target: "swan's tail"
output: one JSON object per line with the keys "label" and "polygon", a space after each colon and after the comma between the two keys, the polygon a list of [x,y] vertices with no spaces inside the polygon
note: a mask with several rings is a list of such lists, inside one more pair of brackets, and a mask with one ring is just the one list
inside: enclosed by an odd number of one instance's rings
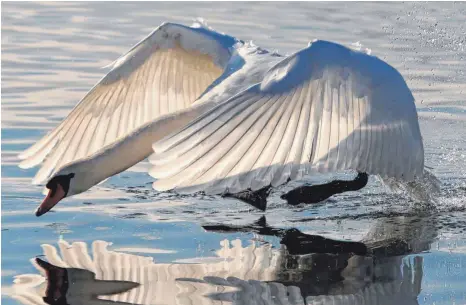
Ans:
{"label": "swan's tail", "polygon": [[408,195],[411,198],[416,201],[427,203],[435,203],[437,200],[437,196],[440,191],[440,187],[441,183],[429,170],[424,169],[422,177],[417,177],[414,181],[408,182],[397,180],[393,178],[382,178],[382,180],[392,191],[404,193]]}

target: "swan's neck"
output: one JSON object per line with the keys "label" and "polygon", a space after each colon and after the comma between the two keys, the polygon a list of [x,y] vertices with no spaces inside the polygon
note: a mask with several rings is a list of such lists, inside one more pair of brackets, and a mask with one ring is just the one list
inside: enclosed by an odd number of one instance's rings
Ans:
{"label": "swan's neck", "polygon": [[191,107],[192,108],[163,116],[153,121],[142,126],[127,136],[99,151],[81,162],[87,163],[83,166],[91,176],[85,177],[95,185],[106,179],[127,169],[148,157],[152,152],[152,144],[166,136],[179,130],[192,120],[212,107],[214,105],[205,103]]}

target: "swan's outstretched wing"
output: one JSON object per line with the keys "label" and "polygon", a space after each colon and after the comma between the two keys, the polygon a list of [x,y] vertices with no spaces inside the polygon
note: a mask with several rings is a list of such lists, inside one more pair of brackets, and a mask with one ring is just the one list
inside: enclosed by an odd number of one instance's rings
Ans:
{"label": "swan's outstretched wing", "polygon": [[375,57],[348,49],[340,45],[324,41],[316,41],[306,48],[280,62],[266,74],[262,82],[253,86],[214,108],[191,123],[179,132],[154,144],[154,154],[149,158],[154,165],[149,173],[158,180],[153,185],[158,190],[176,189],[181,192],[205,191],[209,193],[237,192],[247,189],[257,190],[268,185],[276,186],[284,183],[289,179],[298,179],[315,171],[328,172],[349,169],[410,181],[417,175],[421,175],[423,168],[423,146],[413,97],[403,78],[394,68]]}
{"label": "swan's outstretched wing", "polygon": [[235,39],[200,26],[192,27],[166,23],[160,26],[123,56],[113,63],[111,71],[93,88],[87,94],[60,125],[34,145],[20,155],[20,159],[26,159],[19,165],[24,168],[32,167],[46,160],[34,179],[34,183],[40,183],[65,164],[90,155],[107,145],[126,135],[138,127],[162,115],[188,107],[197,99],[212,82],[220,76],[230,57],[230,47],[235,43]]}

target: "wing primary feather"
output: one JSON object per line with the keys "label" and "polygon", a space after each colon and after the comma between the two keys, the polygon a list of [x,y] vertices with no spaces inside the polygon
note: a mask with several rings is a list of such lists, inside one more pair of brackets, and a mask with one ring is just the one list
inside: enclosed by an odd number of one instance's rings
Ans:
{"label": "wing primary feather", "polygon": [[359,119],[359,109],[356,109],[354,102],[352,86],[352,75],[348,79],[346,90],[346,95],[348,102],[349,107],[348,116],[348,144],[347,146],[349,155],[346,158],[345,168],[356,170],[358,170],[358,164],[356,147],[355,143],[359,133],[361,129],[358,129]]}
{"label": "wing primary feather", "polygon": [[135,124],[135,117],[137,114],[138,100],[137,102],[138,88],[138,82],[139,76],[141,73],[141,69],[140,69],[135,72],[135,74],[131,76],[134,77],[131,82],[131,84],[132,90],[130,90],[129,101],[127,104],[127,108],[126,112],[127,114],[124,126],[125,128],[120,130],[119,138],[126,134],[128,130],[132,130]]}
{"label": "wing primary feather", "polygon": [[143,70],[141,67],[140,69],[136,71],[134,75],[132,75],[134,78],[131,83],[132,83],[132,89],[130,93],[129,98],[127,113],[126,123],[124,129],[120,130],[119,139],[125,135],[130,131],[134,129],[136,124],[136,119],[139,105],[138,101],[139,91],[139,85],[138,81]]}
{"label": "wing primary feather", "polygon": [[[90,142],[88,138],[90,136],[88,133],[92,133],[93,129],[95,132],[95,128],[91,129],[88,128],[92,125],[94,125],[95,121],[92,114],[88,114],[89,118],[85,121],[85,125],[83,126],[84,130],[78,134],[72,143],[71,142],[69,148],[73,149],[72,145],[76,142],[76,148],[75,148],[73,153],[68,155],[67,157],[62,160],[63,164],[68,161],[72,160],[77,156],[82,156],[87,148],[89,146]],[[85,140],[87,141],[82,141]]]}
{"label": "wing primary feather", "polygon": [[324,96],[323,101],[321,125],[319,129],[319,140],[317,152],[318,162],[318,172],[324,172],[327,168],[326,160],[327,160],[330,142],[331,131],[330,127],[332,114],[331,111],[332,94],[332,90],[328,81],[327,70],[324,75],[326,81],[324,84]]}
{"label": "wing primary feather", "polygon": [[[74,108],[66,118],[66,119],[59,124],[56,129],[47,135],[40,141],[23,152],[20,156],[21,159],[25,159],[33,155],[45,146],[51,141],[52,141],[55,135],[60,133],[61,130],[70,124],[67,119],[75,121],[80,113],[81,113],[85,103],[79,102]],[[88,92],[83,100],[87,97],[90,97],[95,91],[96,86]]]}
{"label": "wing primary feather", "polygon": [[[184,173],[182,177],[175,175],[165,179],[164,183],[170,182],[173,188],[175,188],[184,182],[199,176],[201,173],[205,172],[205,169],[215,163],[215,160],[208,160],[208,162],[199,162],[199,160],[203,159],[210,150],[224,140],[226,136],[222,136],[224,132],[229,130],[224,127],[225,123],[218,129],[220,134],[211,141],[207,146],[204,145],[190,150],[194,151],[193,158],[189,159],[181,157],[174,172],[179,173],[183,170],[189,168],[193,169]],[[241,102],[244,102],[246,113],[242,113],[242,111],[231,111],[232,114],[226,114],[228,119],[224,122],[232,122],[234,128],[249,117],[252,112],[260,106],[259,104],[252,104],[256,107],[247,108],[251,104],[251,100],[246,99]],[[226,146],[219,146],[223,151],[216,151],[214,158],[219,158],[225,154],[224,149],[225,151]],[[172,169],[173,165],[169,163],[169,168],[163,168],[159,167],[159,171],[164,171],[166,172]],[[241,130],[235,129],[236,133],[241,132]],[[235,116],[235,114],[241,114],[241,116]],[[194,165],[199,165],[194,168],[193,170]],[[155,182],[160,186],[159,182]]]}
{"label": "wing primary feather", "polygon": [[[410,151],[411,151],[411,144],[405,142],[405,144],[407,144],[405,149],[407,153],[406,154],[406,163],[404,163],[405,167],[404,171],[403,176],[402,175],[403,180],[411,180],[410,174],[409,174],[412,167],[412,163]],[[408,133],[408,137],[409,139],[409,135]]]}
{"label": "wing primary feather", "polygon": [[[290,151],[285,162],[287,165],[283,172],[285,173],[282,177],[280,184],[285,183],[289,179],[295,179],[299,170],[301,166],[300,161],[302,157],[303,149],[306,133],[309,127],[309,115],[308,111],[310,102],[305,100],[305,96],[307,96],[307,92],[309,88],[308,84],[304,84],[300,89],[299,98],[300,105],[298,105],[297,112],[298,121],[295,128],[295,136],[292,143]],[[307,167],[303,164],[303,168]]]}
{"label": "wing primary feather", "polygon": [[266,181],[272,182],[273,178],[279,168],[273,164],[277,157],[277,153],[279,153],[280,144],[282,143],[283,137],[285,135],[288,124],[290,120],[291,113],[294,108],[294,103],[291,105],[289,105],[291,98],[291,102],[294,102],[293,97],[297,89],[293,88],[292,92],[289,92],[284,101],[285,108],[281,115],[279,120],[277,124],[281,128],[275,129],[270,148],[271,152],[271,156],[270,161],[266,161],[265,166],[261,171],[260,177],[261,176],[265,178],[261,183],[261,188],[265,186]]}
{"label": "wing primary feather", "polygon": [[[179,149],[180,155],[189,149],[196,147],[201,140],[201,137],[197,137],[196,141],[187,141],[190,139],[200,133],[201,131],[218,118],[224,115],[231,111],[231,114],[225,118],[225,122],[231,119],[234,114],[233,109],[238,113],[242,111],[248,105],[244,103],[249,97],[248,93],[236,96],[229,101],[219,105],[206,113],[206,115],[201,118],[195,119],[176,134],[168,137],[154,144],[153,148],[156,155],[155,157],[159,156],[167,157],[162,153],[171,149],[176,146],[179,146],[183,149]],[[209,128],[210,132],[205,135],[206,138],[216,131],[223,124],[219,120],[217,128]],[[172,153],[171,156],[175,156]]]}
{"label": "wing primary feather", "polygon": [[[241,156],[235,164],[229,168],[225,176],[231,176],[230,179],[235,181],[229,184],[241,188],[244,184],[244,187],[249,188],[249,182],[247,181],[255,175],[249,172],[253,167],[258,158],[265,146],[259,139],[266,130],[266,127],[272,118],[277,106],[279,98],[270,96],[266,96],[267,100],[261,108],[261,110],[265,110],[260,117],[250,128],[259,130],[259,132],[246,132],[246,139],[236,144],[236,147],[239,152],[236,151],[233,153]],[[253,148],[256,150],[261,149],[259,153],[254,155],[250,158],[246,158],[246,152]],[[222,182],[221,188],[225,189],[226,185]]]}
{"label": "wing primary feather", "polygon": [[349,119],[349,104],[346,87],[347,83],[345,82],[339,85],[339,90],[340,110],[343,106],[343,108],[340,119],[342,123],[340,127],[339,138],[339,147],[341,144],[344,148],[342,151],[344,152],[340,154],[341,150],[339,152],[337,162],[337,169],[342,168],[348,168],[347,163],[348,157],[350,153],[349,145],[348,144],[350,136]]}
{"label": "wing primary feather", "polygon": [[176,56],[173,56],[173,54],[170,54],[169,61],[169,65],[167,70],[165,87],[164,87],[166,94],[166,100],[168,112],[169,113],[174,110],[172,108],[173,98],[172,91],[170,87],[170,84],[173,79],[174,70],[175,70],[174,66],[176,65]]}
{"label": "wing primary feather", "polygon": [[[75,129],[70,138],[71,139],[67,146],[62,155],[58,157],[58,161],[55,166],[56,170],[57,169],[69,162],[76,154],[78,149],[79,143],[84,134],[81,128],[82,125],[84,127],[88,125],[92,117],[92,113],[87,113],[89,114],[84,115],[78,125]],[[83,125],[84,122],[84,126]]]}
{"label": "wing primary feather", "polygon": [[388,141],[389,145],[385,164],[386,166],[387,176],[389,177],[393,177],[397,174],[395,169],[396,163],[390,162],[390,157],[396,156],[394,160],[396,160],[397,140],[395,133],[396,135],[396,123],[391,122],[388,128]]}
{"label": "wing primary feather", "polygon": [[184,108],[185,107],[184,102],[179,94],[180,90],[179,86],[180,80],[182,77],[180,79],[180,73],[182,64],[182,60],[178,59],[176,62],[176,68],[174,72],[173,85],[173,90],[176,103],[176,110],[179,110]]}
{"label": "wing primary feather", "polygon": [[[65,138],[71,128],[79,117],[85,108],[90,108],[86,106],[88,106],[83,103],[79,103],[75,108],[75,110],[70,113],[70,114],[66,117],[73,120],[72,122],[67,122],[66,118],[57,128],[57,134],[60,134],[60,132],[63,131],[61,134],[57,140],[58,142],[61,139]],[[48,156],[44,153],[43,158],[45,158]],[[91,96],[90,92],[87,96]],[[61,146],[61,143],[56,144]],[[95,92],[91,93],[95,95]],[[64,132],[63,130],[66,128],[67,128]],[[36,163],[31,166],[38,164]],[[39,162],[42,161],[41,159]],[[48,151],[47,154],[49,153]]]}
{"label": "wing primary feather", "polygon": [[141,106],[140,108],[141,110],[138,123],[138,127],[149,121],[153,115],[150,111],[151,97],[150,91],[155,90],[150,84],[150,79],[154,76],[150,73],[153,73],[152,69],[154,64],[157,60],[157,56],[155,54],[151,56],[151,60],[146,66],[144,70],[144,75],[143,79],[146,80],[141,82],[141,85],[143,89],[141,93],[141,100],[140,102]]}
{"label": "wing primary feather", "polygon": [[[228,137],[232,134],[230,133],[217,145],[221,145],[222,141],[223,142],[233,143],[229,150],[225,150],[225,154],[220,156],[220,158],[230,155],[235,155],[234,158],[237,161],[234,161],[229,164],[227,163],[223,168],[223,172],[218,173],[220,178],[227,177],[230,173],[241,160],[241,155],[237,159],[238,153],[237,151],[239,146],[246,144],[248,144],[244,137],[251,134],[250,132],[252,128],[257,124],[257,120],[252,120],[245,130],[240,134],[238,138],[233,139],[234,142],[228,141]],[[254,116],[257,112],[262,113],[260,110],[268,107],[267,102],[272,98],[269,96],[264,96],[253,104],[261,105],[261,106],[253,110],[242,122],[256,118],[258,116]],[[192,178],[198,180],[203,181],[202,177],[210,170],[216,166],[221,168],[221,165],[216,163],[217,162],[212,162],[210,167],[206,167],[204,171],[197,176]],[[215,178],[211,180],[215,183]]]}
{"label": "wing primary feather", "polygon": [[[354,145],[355,165],[355,169],[364,172],[367,170],[365,163],[363,163],[362,158],[363,153],[362,148],[363,139],[363,134],[367,135],[369,131],[365,125],[366,121],[368,118],[363,115],[363,111],[361,103],[359,99],[352,94],[353,105],[356,104],[355,110],[357,115],[357,119],[354,125],[356,129]],[[366,149],[370,149],[367,146]]]}
{"label": "wing primary feather", "polygon": [[[339,141],[340,137],[340,128],[341,124],[340,119],[341,118],[340,113],[340,101],[339,90],[336,88],[332,88],[332,116],[331,133],[333,136],[331,137],[332,141],[328,144],[330,144],[327,156],[327,162],[329,170],[334,171],[336,170],[340,149]],[[332,119],[335,117],[335,120]],[[336,148],[336,152],[334,151]]]}
{"label": "wing primary feather", "polygon": [[68,144],[69,140],[67,139],[64,141],[68,141],[63,144],[59,143],[61,144],[51,153],[53,154],[48,155],[43,165],[40,169],[36,174],[33,180],[33,184],[38,184],[44,181],[52,172],[60,158],[58,158],[54,157],[57,155],[61,157],[61,156],[64,152],[67,145],[63,145]]}
{"label": "wing primary feather", "polygon": [[[198,92],[200,87],[200,82],[199,84],[200,77],[195,77],[194,79],[193,86],[194,84],[194,88],[193,92]],[[194,97],[195,100],[198,97]],[[197,69],[197,64],[196,67]]]}
{"label": "wing primary feather", "polygon": [[370,135],[371,130],[370,130],[368,122],[370,114],[366,113],[366,109],[364,105],[358,97],[352,96],[358,106],[359,119],[359,123],[358,127],[359,131],[359,140],[355,146],[356,154],[358,162],[358,170],[364,172],[370,171],[365,160],[367,159],[363,159],[368,151],[370,150],[370,143],[371,142],[367,141]]}
{"label": "wing primary feather", "polygon": [[[192,77],[187,77],[185,80],[186,91],[189,99],[191,100],[193,98],[192,95]],[[186,66],[186,71],[192,71],[192,67],[189,65]],[[188,75],[190,75],[192,74],[188,72]]]}
{"label": "wing primary feather", "polygon": [[374,141],[376,141],[373,130],[372,123],[374,119],[373,117],[373,113],[370,109],[366,104],[364,99],[358,99],[360,104],[364,107],[363,109],[364,115],[361,117],[364,122],[366,130],[362,133],[362,137],[361,142],[359,149],[361,157],[360,158],[363,165],[368,173],[372,173],[373,169],[373,165],[371,161],[370,163],[369,156],[371,155],[376,156],[375,146],[376,148]]}
{"label": "wing primary feather", "polygon": [[[82,122],[86,119],[86,115],[82,115],[80,120],[68,140],[64,142],[60,142],[58,146],[63,146],[63,148],[59,149],[60,153],[54,154],[48,156],[42,168],[38,172],[34,180],[35,182],[39,183],[46,179],[50,175],[54,172],[54,169],[68,161],[68,158],[64,157],[64,159],[62,159],[66,151],[71,151],[74,155],[76,152],[76,148],[72,146],[77,137],[75,137],[77,133],[81,126]],[[68,134],[71,130],[71,128],[74,124],[74,121],[70,126],[66,132],[62,137],[62,139],[68,139]],[[85,106],[89,109],[92,107],[92,103]],[[78,115],[76,119],[80,118]]]}
{"label": "wing primary feather", "polygon": [[299,164],[301,164],[295,179],[300,179],[304,177],[312,168],[312,159],[313,151],[315,147],[313,147],[313,142],[316,137],[315,132],[316,125],[315,114],[315,110],[316,106],[314,102],[314,96],[316,95],[319,88],[319,80],[307,84],[307,92],[305,100],[306,109],[306,113],[307,123],[304,136],[303,146],[303,150]]}
{"label": "wing primary feather", "polygon": [[[80,140],[81,144],[75,155],[71,157],[71,161],[77,156],[81,157],[86,155],[90,149],[93,143],[94,136],[97,130],[96,125],[90,130],[91,133],[88,140],[84,142],[82,140],[84,136],[88,131],[93,122],[97,125],[100,122],[102,117],[109,102],[114,94],[115,90],[109,90],[103,94],[99,96],[99,98],[95,102],[95,107],[99,107],[101,110],[99,114],[96,119],[92,113],[90,121],[87,125],[81,136]],[[102,104],[105,103],[105,105]]]}
{"label": "wing primary feather", "polygon": [[146,81],[141,81],[141,79],[139,79],[139,84],[140,88],[138,91],[139,94],[137,103],[138,107],[138,113],[135,127],[142,125],[145,122],[144,117],[147,110],[146,103],[146,94],[147,90],[146,86],[147,80],[149,77],[148,72],[149,74],[150,66],[150,60],[149,63],[145,64],[142,71],[142,79]]}
{"label": "wing primary feather", "polygon": [[125,132],[128,128],[130,111],[131,107],[132,97],[134,93],[134,83],[131,82],[127,88],[126,94],[124,100],[129,100],[127,101],[129,102],[121,104],[123,105],[121,109],[120,118],[117,122],[117,139],[121,137]]}
{"label": "wing primary feather", "polygon": [[313,163],[316,162],[316,167],[319,172],[319,165],[320,167],[319,160],[317,159],[320,155],[320,149],[322,141],[322,131],[325,118],[324,117],[324,111],[326,99],[326,85],[324,81],[322,81],[323,83],[321,89],[321,97],[320,101],[317,101],[319,106],[320,105],[321,105],[319,115],[320,118],[316,136],[315,137],[315,142],[317,142],[315,146],[315,149],[313,157]]}
{"label": "wing primary feather", "polygon": [[167,104],[167,108],[169,113],[176,111],[177,107],[176,103],[176,99],[174,89],[174,83],[177,63],[177,57],[176,52],[170,59],[170,64],[169,73],[167,73],[167,85],[166,90]]}
{"label": "wing primary feather", "polygon": [[[181,88],[183,92],[188,92],[187,88],[187,82],[189,78],[187,77],[182,77],[181,82]],[[183,62],[181,62],[181,67],[182,65],[181,71],[181,75],[189,75],[186,73],[187,69],[187,65]],[[188,96],[185,94],[182,95],[183,99],[183,105],[185,105],[185,107],[189,105],[189,96]]]}
{"label": "wing primary feather", "polygon": [[296,134],[296,138],[294,142],[292,147],[298,145],[296,149],[295,156],[290,159],[292,163],[289,175],[289,179],[296,179],[299,174],[300,169],[302,174],[308,165],[309,164],[300,164],[305,150],[304,146],[309,128],[310,114],[310,107],[312,102],[310,99],[306,99],[310,90],[310,84],[304,84],[301,90],[300,94],[301,106],[299,120],[297,127]]}
{"label": "wing primary feather", "polygon": [[[370,172],[372,173],[377,171],[377,167],[381,164],[382,158],[382,149],[381,151],[382,143],[382,136],[381,138],[382,132],[382,120],[381,115],[371,109],[371,118],[372,118],[370,126],[371,126],[371,133],[372,139],[371,144],[371,148],[367,157],[366,162],[370,162],[371,168]],[[374,157],[371,161],[370,159],[370,153],[372,153]]]}
{"label": "wing primary feather", "polygon": [[268,167],[272,161],[273,157],[270,153],[274,152],[273,144],[272,142],[276,133],[281,119],[286,108],[286,96],[277,96],[277,100],[276,102],[278,109],[272,116],[268,124],[270,130],[260,154],[258,156],[252,168],[254,169],[255,174],[250,176],[250,188],[254,191],[259,189],[265,186],[270,183],[262,179],[264,171],[265,173]]}
{"label": "wing primary feather", "polygon": [[156,104],[155,100],[155,96],[156,88],[154,84],[155,79],[158,66],[160,63],[160,56],[159,56],[155,54],[153,55],[154,59],[149,70],[148,82],[147,82],[149,90],[147,93],[146,107],[145,122],[150,121],[150,119],[156,115],[155,109],[154,105]]}
{"label": "wing primary feather", "polygon": [[[105,100],[105,104],[102,109],[101,112],[98,117],[97,122],[102,122],[102,118],[105,118],[104,115],[110,102],[117,91],[118,91],[119,87],[117,87],[116,90],[112,90],[107,92],[106,93],[102,99]],[[84,150],[84,154],[86,154],[90,152],[94,152],[94,147],[96,147],[98,140],[94,139],[98,133],[98,130],[108,130],[108,128],[93,128],[92,134],[88,143],[87,144],[86,148]],[[99,143],[102,144],[104,143]]]}
{"label": "wing primary feather", "polygon": [[154,97],[154,101],[159,101],[155,104],[157,105],[156,112],[158,116],[162,113],[161,104],[160,90],[161,86],[161,77],[163,69],[165,65],[166,58],[165,55],[165,51],[158,56],[158,64],[157,66],[154,74],[153,85],[156,90],[153,90],[152,93]]}
{"label": "wing primary feather", "polygon": [[173,81],[175,76],[174,76],[176,68],[177,63],[177,59],[176,55],[170,58],[170,64],[169,73],[167,73],[167,85],[166,89],[167,105],[168,112],[170,113],[176,110],[176,101],[172,100],[174,99],[173,83],[171,82]]}
{"label": "wing primary feather", "polygon": [[[126,109],[125,104],[126,103],[121,103],[121,105],[120,112],[118,116],[118,120],[114,120],[112,121],[112,125],[114,124],[116,125],[115,130],[115,137],[118,138],[119,138],[120,134],[120,130],[123,124],[122,120],[124,113],[124,109]],[[122,98],[122,100],[126,100],[131,88],[132,87],[125,87],[126,90],[124,92],[124,98]],[[118,111],[118,105],[115,110],[116,111]]]}
{"label": "wing primary feather", "polygon": [[346,96],[346,91],[344,87],[344,83],[341,83],[338,89],[339,113],[339,132],[337,154],[337,159],[335,163],[335,169],[345,168],[346,160],[346,155],[348,152],[347,140],[348,138],[348,106]]}
{"label": "wing primary feather", "polygon": [[400,160],[402,160],[401,150],[402,146],[403,136],[401,130],[401,126],[400,122],[396,122],[395,128],[396,136],[396,146],[395,159],[394,168],[395,172],[394,172],[393,176],[396,180],[400,178],[400,174],[402,171],[401,164]]}
{"label": "wing primary feather", "polygon": [[[236,175],[237,183],[241,189],[250,187],[252,179],[254,179],[253,169],[257,161],[262,153],[270,138],[270,131],[268,137],[266,136],[262,141],[262,137],[267,131],[267,126],[270,122],[273,116],[276,111],[277,107],[280,107],[279,101],[281,97],[274,96],[271,104],[268,103],[272,100],[272,96],[267,103],[267,109],[265,113],[261,116],[261,121],[256,123],[257,124],[262,123],[262,128],[258,127],[260,130],[253,139],[247,150],[253,149],[259,152],[249,158],[246,158],[246,154],[242,154],[241,158],[234,168],[227,173],[227,176],[232,175],[230,176]],[[241,173],[247,173],[241,176],[239,174]],[[243,162],[242,168],[240,162]],[[220,187],[225,188],[225,185]],[[240,179],[244,177],[244,179]]]}
{"label": "wing primary feather", "polygon": [[[382,121],[381,144],[381,162],[379,163],[381,168],[376,171],[378,172],[382,172],[385,177],[387,177],[388,173],[388,156],[389,156],[388,152],[390,149],[391,143],[391,139],[390,130],[386,124],[387,124],[385,117]],[[388,148],[387,146],[388,143]]]}
{"label": "wing primary feather", "polygon": [[[323,116],[323,100],[325,92],[325,87],[320,79],[316,81],[316,91],[314,95],[313,93],[312,100],[311,117],[313,121],[312,130],[313,132],[310,133],[311,143],[310,142],[311,148],[309,158],[309,163],[312,164],[310,167],[315,167],[314,165],[316,161],[315,159],[318,152],[320,139],[320,135]],[[315,100],[319,98],[321,100]]]}
{"label": "wing primary feather", "polygon": [[283,108],[285,108],[285,103],[282,102],[286,98],[282,96],[275,96],[276,100],[274,102],[273,107],[270,108],[271,110],[270,118],[268,120],[266,124],[266,128],[261,131],[261,135],[265,132],[262,147],[256,157],[251,166],[251,173],[245,182],[253,191],[260,189],[262,184],[261,182],[255,178],[260,174],[251,174],[262,168],[264,168],[262,160],[267,157],[267,149],[274,134],[280,118],[283,112]]}
{"label": "wing primary feather", "polygon": [[[166,92],[162,91],[166,88],[166,84],[168,76],[166,73],[163,77],[161,73],[160,77],[159,88],[159,95],[160,113],[167,113],[167,109],[168,109]],[[163,70],[161,71],[170,71],[171,62],[171,58],[169,53],[165,53],[164,56],[165,57]]]}
{"label": "wing primary feather", "polygon": [[19,167],[25,169],[30,168],[38,164],[44,160],[49,153],[55,148],[58,143],[59,138],[55,137],[51,137],[51,138],[48,142],[47,146],[42,147],[35,155],[27,158],[20,162]]}
{"label": "wing primary feather", "polygon": [[[289,105],[292,109],[290,114],[290,118],[287,123],[286,129],[284,135],[284,140],[281,141],[278,151],[283,151],[284,153],[278,161],[277,164],[284,164],[281,168],[277,168],[276,172],[272,180],[271,185],[275,187],[282,184],[286,182],[289,177],[291,172],[290,167],[293,165],[294,157],[292,162],[288,159],[292,153],[296,140],[299,139],[299,131],[296,130],[299,124],[299,120],[301,119],[302,103],[302,99],[300,98],[302,93],[302,86],[297,88],[292,97],[293,105]],[[299,115],[295,115],[297,111]]]}
{"label": "wing primary feather", "polygon": [[[158,175],[165,171],[163,176],[153,176],[157,178],[165,177],[177,168],[184,169],[200,158],[197,154],[202,150],[208,150],[218,144],[219,138],[213,137],[208,146],[202,144],[202,142],[207,142],[212,135],[219,132],[219,130],[237,114],[242,112],[248,105],[248,94],[240,96],[233,104],[230,100],[227,105],[220,105],[216,108],[220,113],[212,111],[209,116],[204,118],[207,122],[203,120],[199,121],[201,128],[196,133],[196,138],[190,139],[194,135],[191,131],[186,137],[181,131],[178,138],[174,138],[175,144],[168,143],[169,148],[177,147],[176,153],[172,153],[169,149],[165,151],[169,152],[163,154],[164,150],[158,150],[156,146],[163,143],[159,142],[154,145],[155,156],[151,156],[151,162],[159,168]],[[176,168],[172,164],[166,162],[177,159]],[[189,150],[191,157],[186,159],[183,155]],[[205,134],[200,130],[207,128]],[[169,168],[165,169],[164,164],[168,164]],[[191,125],[194,126],[197,122],[192,122]],[[217,123],[213,126],[210,126],[211,123]],[[237,122],[238,118],[236,115],[236,120],[233,122]]]}
{"label": "wing primary feather", "polygon": [[[124,104],[119,104],[118,106],[114,107],[108,107],[108,110],[106,110],[106,114],[108,115],[109,119],[109,124],[105,133],[103,140],[104,145],[105,145],[113,138],[117,138],[118,134],[118,131],[121,120],[122,112],[123,107],[124,109]],[[126,99],[127,92],[127,88],[126,88],[121,84],[120,83],[121,87],[116,96],[117,101],[118,100],[123,99],[123,95]],[[115,117],[111,117],[110,113],[113,109]],[[111,135],[110,139],[109,135]]]}

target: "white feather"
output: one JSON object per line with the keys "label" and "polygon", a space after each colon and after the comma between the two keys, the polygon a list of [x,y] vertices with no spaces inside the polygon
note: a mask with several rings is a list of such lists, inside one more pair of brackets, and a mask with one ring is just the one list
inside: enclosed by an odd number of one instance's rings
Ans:
{"label": "white feather", "polygon": [[124,55],[108,66],[112,70],[93,87],[60,125],[27,150],[20,154],[22,168],[29,168],[44,162],[34,179],[35,183],[43,182],[65,164],[87,157],[126,136],[143,125],[164,115],[188,108],[205,90],[208,86],[222,74],[231,54],[229,48],[237,41],[230,37],[217,33],[205,27],[192,28],[175,24],[166,23],[161,25]]}
{"label": "white feather", "polygon": [[180,192],[235,193],[248,189],[257,190],[269,185],[275,186],[318,172],[331,172],[349,169],[407,182],[422,176],[424,164],[423,146],[413,97],[402,76],[392,67],[378,58],[327,41],[314,41],[307,47],[288,57],[281,57],[253,45],[214,31],[200,20],[193,28],[175,24],[163,24],[124,55],[111,64],[111,71],[90,91],[61,124],[20,156],[24,160],[19,166],[27,168],[43,163],[34,180],[38,184],[54,174],[77,173],[68,194],[81,193],[103,180],[132,166],[150,155],[151,175],[158,179],[153,186],[158,190],[174,189]]}
{"label": "white feather", "polygon": [[402,76],[391,66],[375,57],[362,52],[356,52],[337,44],[324,41],[315,41],[306,48],[282,60],[265,74],[262,81],[238,94],[199,117],[180,131],[154,144],[154,154],[150,159],[153,166],[149,174],[158,179],[153,186],[158,190],[174,189],[180,192],[205,191],[209,193],[238,192],[247,189],[256,190],[268,185],[276,186],[314,172],[330,172],[350,169],[411,182],[417,176],[422,176],[424,164],[423,146],[413,97]]}

